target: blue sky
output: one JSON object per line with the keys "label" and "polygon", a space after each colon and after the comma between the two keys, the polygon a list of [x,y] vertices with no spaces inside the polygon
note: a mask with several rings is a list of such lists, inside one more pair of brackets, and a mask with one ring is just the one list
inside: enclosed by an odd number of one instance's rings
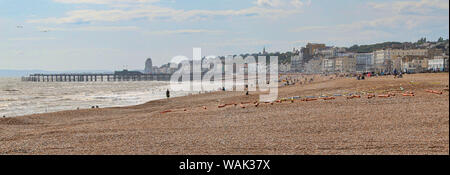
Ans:
{"label": "blue sky", "polygon": [[264,46],[270,51],[290,51],[294,47],[300,47],[309,42],[318,42],[336,46],[350,46],[354,44],[367,44],[388,41],[415,41],[422,37],[426,37],[430,40],[435,40],[441,36],[445,38],[449,38],[449,0],[412,0],[390,1],[378,0],[374,1],[348,0],[193,0],[15,0],[0,0],[0,69],[88,70],[143,69],[146,57],[152,57],[154,64],[160,65],[166,63],[177,55],[192,56],[192,47],[201,47],[203,56],[260,52]]}

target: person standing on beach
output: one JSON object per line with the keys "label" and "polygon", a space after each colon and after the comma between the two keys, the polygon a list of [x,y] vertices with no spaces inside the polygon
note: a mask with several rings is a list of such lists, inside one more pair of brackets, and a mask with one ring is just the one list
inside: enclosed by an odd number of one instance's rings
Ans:
{"label": "person standing on beach", "polygon": [[170,98],[170,92],[168,88],[166,92],[166,97],[169,98]]}

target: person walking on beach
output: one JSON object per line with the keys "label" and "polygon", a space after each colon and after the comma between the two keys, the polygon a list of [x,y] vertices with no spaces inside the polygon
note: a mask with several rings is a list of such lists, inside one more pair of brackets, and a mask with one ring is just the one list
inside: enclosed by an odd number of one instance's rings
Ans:
{"label": "person walking on beach", "polygon": [[166,97],[169,98],[170,98],[170,92],[168,88],[166,92]]}

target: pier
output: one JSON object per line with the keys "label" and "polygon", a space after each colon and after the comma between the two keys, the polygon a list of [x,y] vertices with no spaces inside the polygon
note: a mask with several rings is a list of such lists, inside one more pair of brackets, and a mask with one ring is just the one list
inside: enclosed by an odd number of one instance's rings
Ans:
{"label": "pier", "polygon": [[134,71],[129,71],[125,70],[123,71],[117,71],[113,74],[99,73],[89,73],[71,74],[73,73],[67,74],[32,74],[26,77],[22,77],[22,81],[41,82],[103,82],[126,81],[170,81],[171,74],[144,74],[140,72]]}

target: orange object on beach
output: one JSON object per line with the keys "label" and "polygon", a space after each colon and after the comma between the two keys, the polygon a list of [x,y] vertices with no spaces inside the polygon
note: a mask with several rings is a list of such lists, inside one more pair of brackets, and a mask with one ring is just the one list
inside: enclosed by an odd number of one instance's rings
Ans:
{"label": "orange object on beach", "polygon": [[440,95],[444,93],[442,92],[438,91],[434,91],[431,93],[439,94]]}
{"label": "orange object on beach", "polygon": [[378,97],[383,97],[386,98],[391,96],[388,94],[386,95],[378,95]]}
{"label": "orange object on beach", "polygon": [[424,90],[427,92],[441,95],[442,93],[443,95],[443,92],[431,90]]}
{"label": "orange object on beach", "polygon": [[414,94],[406,93],[401,95],[405,96],[416,96]]}
{"label": "orange object on beach", "polygon": [[336,98],[334,97],[324,97],[320,99],[327,100],[334,100]]}

